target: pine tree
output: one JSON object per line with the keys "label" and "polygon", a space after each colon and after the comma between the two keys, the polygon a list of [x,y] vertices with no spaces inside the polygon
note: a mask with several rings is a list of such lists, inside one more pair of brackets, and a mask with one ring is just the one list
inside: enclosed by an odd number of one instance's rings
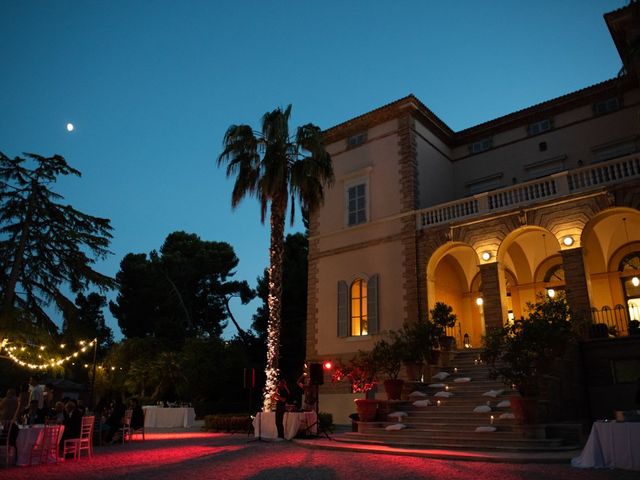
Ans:
{"label": "pine tree", "polygon": [[25,154],[26,158],[16,157],[11,159],[0,151],[0,328],[19,328],[21,323],[43,327],[52,334],[57,332],[57,327],[45,309],[52,303],[60,310],[66,319],[77,316],[77,308],[73,301],[66,296],[62,289],[67,287],[75,294],[93,285],[102,291],[115,287],[115,280],[92,270],[92,263],[109,255],[108,248],[112,230],[109,220],[88,215],[69,205],[60,202],[65,198],[50,189],[60,176],[72,175],[80,177],[80,172],[68,165],[62,156],[45,157],[35,154]]}

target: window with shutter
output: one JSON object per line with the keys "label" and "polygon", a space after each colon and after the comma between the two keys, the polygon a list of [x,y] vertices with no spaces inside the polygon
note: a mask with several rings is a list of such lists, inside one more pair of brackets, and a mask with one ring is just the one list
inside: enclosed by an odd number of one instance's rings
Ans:
{"label": "window with shutter", "polygon": [[338,337],[343,338],[348,337],[350,332],[349,317],[349,288],[346,282],[340,280],[338,283]]}
{"label": "window with shutter", "polygon": [[378,275],[372,275],[367,282],[367,292],[368,290],[367,299],[368,325],[368,334],[377,334],[379,330],[378,321]]}
{"label": "window with shutter", "polygon": [[377,334],[379,330],[378,317],[378,275],[373,275],[367,279],[357,278],[349,285],[343,281],[338,281],[338,322],[337,329],[338,337],[343,338],[350,336],[362,336],[366,335]]}

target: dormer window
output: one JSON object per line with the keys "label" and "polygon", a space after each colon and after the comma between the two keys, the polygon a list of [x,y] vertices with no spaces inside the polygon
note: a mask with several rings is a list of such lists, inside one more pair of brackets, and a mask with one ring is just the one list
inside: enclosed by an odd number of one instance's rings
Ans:
{"label": "dormer window", "polygon": [[365,143],[367,139],[367,132],[365,131],[366,132],[361,132],[355,135],[348,137],[347,142],[347,148],[352,148],[356,147]]}
{"label": "dormer window", "polygon": [[487,138],[482,140],[475,142],[469,146],[469,150],[470,154],[477,154],[491,149],[492,145],[492,138]]}
{"label": "dormer window", "polygon": [[621,103],[618,97],[613,97],[606,100],[598,102],[593,105],[594,114],[599,115],[604,114],[615,111],[620,109]]}
{"label": "dormer window", "polygon": [[533,136],[547,131],[551,130],[552,124],[550,119],[545,119],[540,121],[532,123],[528,125],[527,130],[529,136]]}

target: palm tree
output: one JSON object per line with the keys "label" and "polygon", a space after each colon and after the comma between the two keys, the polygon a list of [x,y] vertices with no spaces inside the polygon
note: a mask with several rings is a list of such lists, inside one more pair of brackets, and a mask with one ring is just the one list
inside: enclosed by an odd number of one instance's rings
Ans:
{"label": "palm tree", "polygon": [[282,273],[284,245],[284,231],[288,204],[290,200],[290,220],[293,225],[296,198],[304,211],[311,211],[322,203],[324,196],[324,186],[333,184],[334,176],[330,155],[325,151],[321,130],[313,124],[307,124],[297,128],[295,136],[289,135],[289,121],[291,110],[291,104],[283,111],[280,107],[263,115],[261,132],[257,132],[247,125],[230,125],[223,140],[224,149],[218,158],[218,165],[226,164],[226,177],[236,176],[232,196],[232,208],[236,207],[245,196],[253,196],[259,199],[261,206],[261,220],[264,224],[268,206],[270,210],[270,227],[271,231],[268,275],[269,279],[267,345],[266,380],[263,392],[263,405],[265,409],[269,408],[277,387],[281,323]]}

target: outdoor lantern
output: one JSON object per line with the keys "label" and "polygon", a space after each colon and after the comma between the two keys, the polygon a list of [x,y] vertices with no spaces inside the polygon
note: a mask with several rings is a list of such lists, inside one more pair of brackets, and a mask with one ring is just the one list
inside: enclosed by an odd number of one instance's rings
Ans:
{"label": "outdoor lantern", "polygon": [[467,348],[471,348],[469,333],[465,333],[463,339],[464,347]]}

